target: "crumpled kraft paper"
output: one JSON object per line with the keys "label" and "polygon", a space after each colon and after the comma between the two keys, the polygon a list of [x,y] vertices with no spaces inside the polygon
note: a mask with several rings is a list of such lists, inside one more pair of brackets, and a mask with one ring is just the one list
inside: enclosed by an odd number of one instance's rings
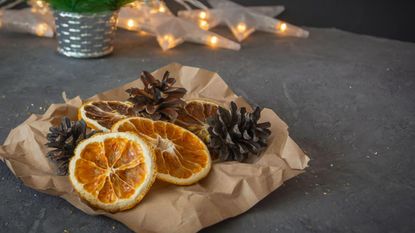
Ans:
{"label": "crumpled kraft paper", "polygon": [[[145,233],[156,233],[175,232],[179,233],[196,232],[203,228],[242,213],[246,211],[278,187],[285,181],[301,173],[307,165],[309,159],[297,145],[288,135],[287,126],[271,109],[262,110],[260,121],[270,121],[272,133],[269,140],[269,146],[257,160],[251,163],[225,162],[213,164],[212,169],[207,177],[196,184],[191,186],[178,186],[157,181],[139,205],[131,210],[113,214],[93,209],[79,199],[73,190],[67,176],[59,176],[55,174],[56,168],[45,156],[48,150],[45,145],[48,128],[59,123],[62,116],[69,116],[72,120],[76,118],[77,108],[81,106],[82,100],[77,97],[69,100],[66,99],[64,104],[52,104],[44,115],[32,115],[20,125],[11,131],[4,143],[0,148],[0,157],[7,165],[13,173],[23,181],[25,185],[37,190],[48,194],[60,196],[85,213],[93,215],[104,215],[121,222],[136,232]],[[241,97],[237,96],[217,74],[200,68],[184,66],[177,64],[170,64],[154,72],[155,77],[160,78],[166,70],[170,71],[173,77],[177,78],[177,86],[185,87],[188,91],[185,99],[200,98],[209,98],[228,106],[230,101],[236,101],[239,106],[249,107],[248,103]],[[142,86],[141,81],[137,80],[122,86],[96,95],[85,101],[94,100],[126,100],[127,96],[124,90],[132,86]]]}

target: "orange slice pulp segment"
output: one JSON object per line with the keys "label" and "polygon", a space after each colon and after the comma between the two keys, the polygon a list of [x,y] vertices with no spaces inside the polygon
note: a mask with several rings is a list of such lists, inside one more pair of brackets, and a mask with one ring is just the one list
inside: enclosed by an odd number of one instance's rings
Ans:
{"label": "orange slice pulp segment", "polygon": [[131,132],[135,133],[147,141],[155,150],[157,166],[157,177],[164,181],[180,185],[189,185],[197,182],[206,176],[210,170],[211,166],[211,160],[209,152],[204,142],[191,132],[183,128],[171,123],[160,121],[154,121],[146,118],[136,117],[121,120],[112,127],[112,132]]}

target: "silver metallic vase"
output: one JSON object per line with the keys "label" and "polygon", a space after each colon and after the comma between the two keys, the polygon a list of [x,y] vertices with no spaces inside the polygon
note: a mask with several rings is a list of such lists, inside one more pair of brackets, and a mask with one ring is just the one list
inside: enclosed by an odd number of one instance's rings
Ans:
{"label": "silver metallic vase", "polygon": [[81,58],[92,58],[104,56],[111,53],[113,50],[113,39],[115,34],[118,11],[111,12],[89,13],[75,13],[59,11],[54,10],[54,14],[57,34],[58,44],[58,52],[68,57]]}

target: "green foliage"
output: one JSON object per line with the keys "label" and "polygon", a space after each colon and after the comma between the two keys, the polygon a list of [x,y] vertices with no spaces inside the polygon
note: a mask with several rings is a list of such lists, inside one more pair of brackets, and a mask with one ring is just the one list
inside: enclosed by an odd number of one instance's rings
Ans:
{"label": "green foliage", "polygon": [[62,11],[80,13],[92,13],[117,10],[123,6],[136,0],[44,0],[51,5],[53,9]]}

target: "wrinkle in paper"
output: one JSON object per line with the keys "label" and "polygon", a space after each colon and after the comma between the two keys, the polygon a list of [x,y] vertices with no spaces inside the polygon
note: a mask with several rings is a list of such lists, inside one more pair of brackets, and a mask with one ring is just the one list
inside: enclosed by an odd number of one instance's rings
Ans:
{"label": "wrinkle in paper", "polygon": [[[67,177],[56,175],[56,167],[45,156],[47,149],[45,145],[48,128],[59,123],[62,116],[68,116],[75,120],[77,113],[77,108],[81,106],[82,100],[77,97],[62,104],[52,104],[44,115],[32,115],[24,122],[11,131],[4,144],[0,148],[0,158],[24,184],[38,191],[62,197],[77,208],[88,214],[95,215],[104,215],[121,222],[134,231],[142,233],[153,233],[176,232],[185,233],[196,232],[203,228],[242,213],[246,211],[278,187],[285,181],[301,173],[307,165],[309,159],[289,136],[287,126],[271,109],[262,110],[260,121],[270,121],[272,126],[269,146],[257,160],[250,163],[226,162],[213,164],[210,174],[204,179],[192,186],[177,186],[157,181],[143,200],[138,206],[128,211],[112,214],[93,209],[79,199],[73,190]],[[184,66],[177,64],[170,64],[153,72],[156,78],[161,78],[164,72],[168,70],[172,76],[177,78],[177,86],[185,87],[188,91],[185,99],[204,98],[210,98],[225,106],[231,101],[236,101],[239,106],[250,106],[243,98],[237,96],[217,74],[200,68]],[[141,82],[137,80],[117,88],[96,95],[85,101],[96,100],[126,100],[127,96],[124,90],[133,86],[142,86]]]}

